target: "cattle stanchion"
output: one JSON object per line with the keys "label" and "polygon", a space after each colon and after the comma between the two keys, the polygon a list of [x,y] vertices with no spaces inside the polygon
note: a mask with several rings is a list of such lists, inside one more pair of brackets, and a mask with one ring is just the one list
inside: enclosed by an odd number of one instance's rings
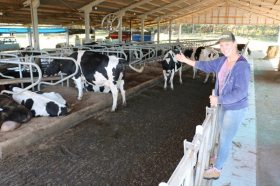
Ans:
{"label": "cattle stanchion", "polygon": [[[60,83],[62,83],[67,80],[67,81],[71,78],[75,76],[78,72],[79,68],[79,66],[76,60],[70,57],[61,57],[45,56],[34,56],[34,58],[49,59],[63,59],[73,61],[73,64],[74,62],[76,69],[75,67],[75,72],[63,78],[61,75],[61,79],[56,82],[47,82],[43,81],[38,84],[38,90],[40,90],[42,84],[47,85],[56,85]],[[68,81],[67,84],[68,86]]]}
{"label": "cattle stanchion", "polygon": [[196,132],[192,142],[188,142],[187,140],[184,140],[184,154],[181,160],[173,173],[168,181],[169,182],[163,182],[158,185],[161,186],[179,186],[177,185],[186,186],[204,186],[211,185],[213,181],[203,179],[203,173],[205,169],[209,167],[210,159],[213,155],[217,149],[218,129],[217,117],[218,113],[218,107],[206,107],[206,117],[202,125],[198,125],[196,128]]}
{"label": "cattle stanchion", "polygon": [[[30,89],[34,87],[39,84],[42,78],[42,72],[40,68],[37,64],[29,62],[11,61],[11,59],[1,59],[0,62],[0,64],[15,64],[21,66],[28,65],[29,67],[30,76],[31,78],[29,82],[32,84],[24,88],[22,92]],[[19,82],[20,82],[21,78],[17,80],[17,78],[12,78],[14,79],[2,79],[0,80],[0,84],[13,84]],[[33,73],[33,68],[31,67],[35,67],[38,73],[38,76],[36,82],[34,82]],[[6,90],[4,90],[0,93],[15,94],[12,91]],[[19,93],[21,93],[20,91]]]}

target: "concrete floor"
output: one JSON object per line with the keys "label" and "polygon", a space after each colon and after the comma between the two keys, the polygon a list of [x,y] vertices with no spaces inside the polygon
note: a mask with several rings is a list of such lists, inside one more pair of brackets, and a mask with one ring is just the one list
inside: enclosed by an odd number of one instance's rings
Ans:
{"label": "concrete floor", "polygon": [[255,62],[255,79],[256,101],[257,130],[257,186],[280,186],[280,99],[279,95],[280,89],[280,71],[274,71],[273,65],[274,61],[263,60],[259,58]]}

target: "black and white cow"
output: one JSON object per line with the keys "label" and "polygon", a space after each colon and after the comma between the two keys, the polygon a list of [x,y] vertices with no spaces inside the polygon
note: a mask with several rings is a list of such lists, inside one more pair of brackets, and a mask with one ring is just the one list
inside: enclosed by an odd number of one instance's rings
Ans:
{"label": "black and white cow", "polygon": [[163,70],[164,82],[164,89],[167,89],[167,82],[169,79],[170,86],[172,90],[174,89],[173,80],[176,71],[177,72],[178,70],[179,74],[179,78],[181,85],[182,83],[182,66],[181,62],[177,61],[176,57],[176,53],[177,54],[181,53],[181,48],[178,46],[173,49],[168,51],[164,56],[163,61],[161,61],[162,66]]}
{"label": "black and white cow", "polygon": [[58,116],[62,116],[67,114],[69,109],[65,100],[60,94],[54,92],[42,93],[44,92],[39,92],[23,91],[23,89],[16,87],[12,89],[15,94],[12,95],[13,99],[18,103],[24,105],[26,108],[30,110],[33,116],[49,116],[53,117]]}
{"label": "black and white cow", "polygon": [[[115,56],[108,56],[94,52],[90,51],[77,51],[69,56],[76,60],[79,65],[79,72],[72,78],[75,82],[78,89],[78,100],[82,100],[84,84],[86,84],[86,89],[89,90],[101,92],[111,92],[113,97],[112,111],[115,111],[117,105],[118,91],[120,90],[122,96],[123,104],[124,105],[126,104],[126,100],[124,86],[124,82],[123,78],[124,76],[125,60],[119,58]],[[57,59],[50,63],[50,64],[46,71],[46,75],[50,76],[55,74],[60,71],[69,75],[75,72],[75,63],[66,60]]]}
{"label": "black and white cow", "polygon": [[0,94],[0,122],[1,130],[2,132],[6,131],[10,131],[15,129],[19,127],[22,123],[25,123],[31,120],[32,116],[31,112],[28,109],[21,105],[17,103],[10,97],[9,96]]}
{"label": "black and white cow", "polygon": [[237,48],[240,54],[241,52],[241,54],[245,53],[245,50],[247,50],[248,55],[251,55],[251,51],[247,45],[249,44],[245,44],[239,43],[237,44]]}
{"label": "black and white cow", "polygon": [[[210,47],[200,47],[196,48],[187,49],[184,51],[184,55],[189,58],[196,61],[208,61],[213,60],[219,57],[219,53],[217,51]],[[196,70],[193,66],[193,79],[197,78],[196,77],[197,68]],[[204,83],[206,83],[208,81],[210,74],[211,73],[207,73],[205,78]],[[215,75],[213,72],[213,82],[215,79]]]}

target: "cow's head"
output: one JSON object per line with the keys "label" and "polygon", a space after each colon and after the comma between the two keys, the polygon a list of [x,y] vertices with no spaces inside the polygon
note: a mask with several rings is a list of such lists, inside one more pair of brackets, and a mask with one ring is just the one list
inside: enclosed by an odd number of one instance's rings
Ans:
{"label": "cow's head", "polygon": [[63,61],[59,59],[54,59],[48,66],[46,69],[45,74],[48,76],[54,75],[61,71],[63,65]]}
{"label": "cow's head", "polygon": [[180,54],[182,51],[182,47],[179,45],[175,45],[177,46],[174,46],[173,52],[176,54]]}
{"label": "cow's head", "polygon": [[219,57],[218,52],[211,48],[205,47],[207,48],[202,49],[199,60],[206,61],[212,60],[217,58]]}
{"label": "cow's head", "polygon": [[1,95],[0,108],[0,121],[4,122],[5,121],[14,121],[19,123],[23,123],[27,122],[32,118],[32,114],[31,111],[24,107],[24,106],[17,103],[11,98],[9,96]]}

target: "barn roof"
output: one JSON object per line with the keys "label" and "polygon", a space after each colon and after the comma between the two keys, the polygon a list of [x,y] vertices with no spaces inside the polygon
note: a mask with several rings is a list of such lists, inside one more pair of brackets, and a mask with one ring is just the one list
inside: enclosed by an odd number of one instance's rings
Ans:
{"label": "barn roof", "polygon": [[[140,16],[146,16],[145,25],[155,25],[160,18],[161,22],[167,22],[171,20],[178,23],[222,24],[279,24],[280,20],[280,2],[277,0],[231,0],[117,0],[58,0],[41,0],[38,10],[38,24],[71,26],[76,25],[84,25],[84,15],[83,10],[87,5],[91,5],[92,11],[90,14],[91,25],[98,28],[101,24],[103,17],[111,13],[118,13],[123,10],[126,10],[123,20],[123,24],[128,27],[131,23],[134,26],[140,26]],[[31,25],[30,7],[26,6],[26,0],[0,0],[0,23],[5,23]]]}

